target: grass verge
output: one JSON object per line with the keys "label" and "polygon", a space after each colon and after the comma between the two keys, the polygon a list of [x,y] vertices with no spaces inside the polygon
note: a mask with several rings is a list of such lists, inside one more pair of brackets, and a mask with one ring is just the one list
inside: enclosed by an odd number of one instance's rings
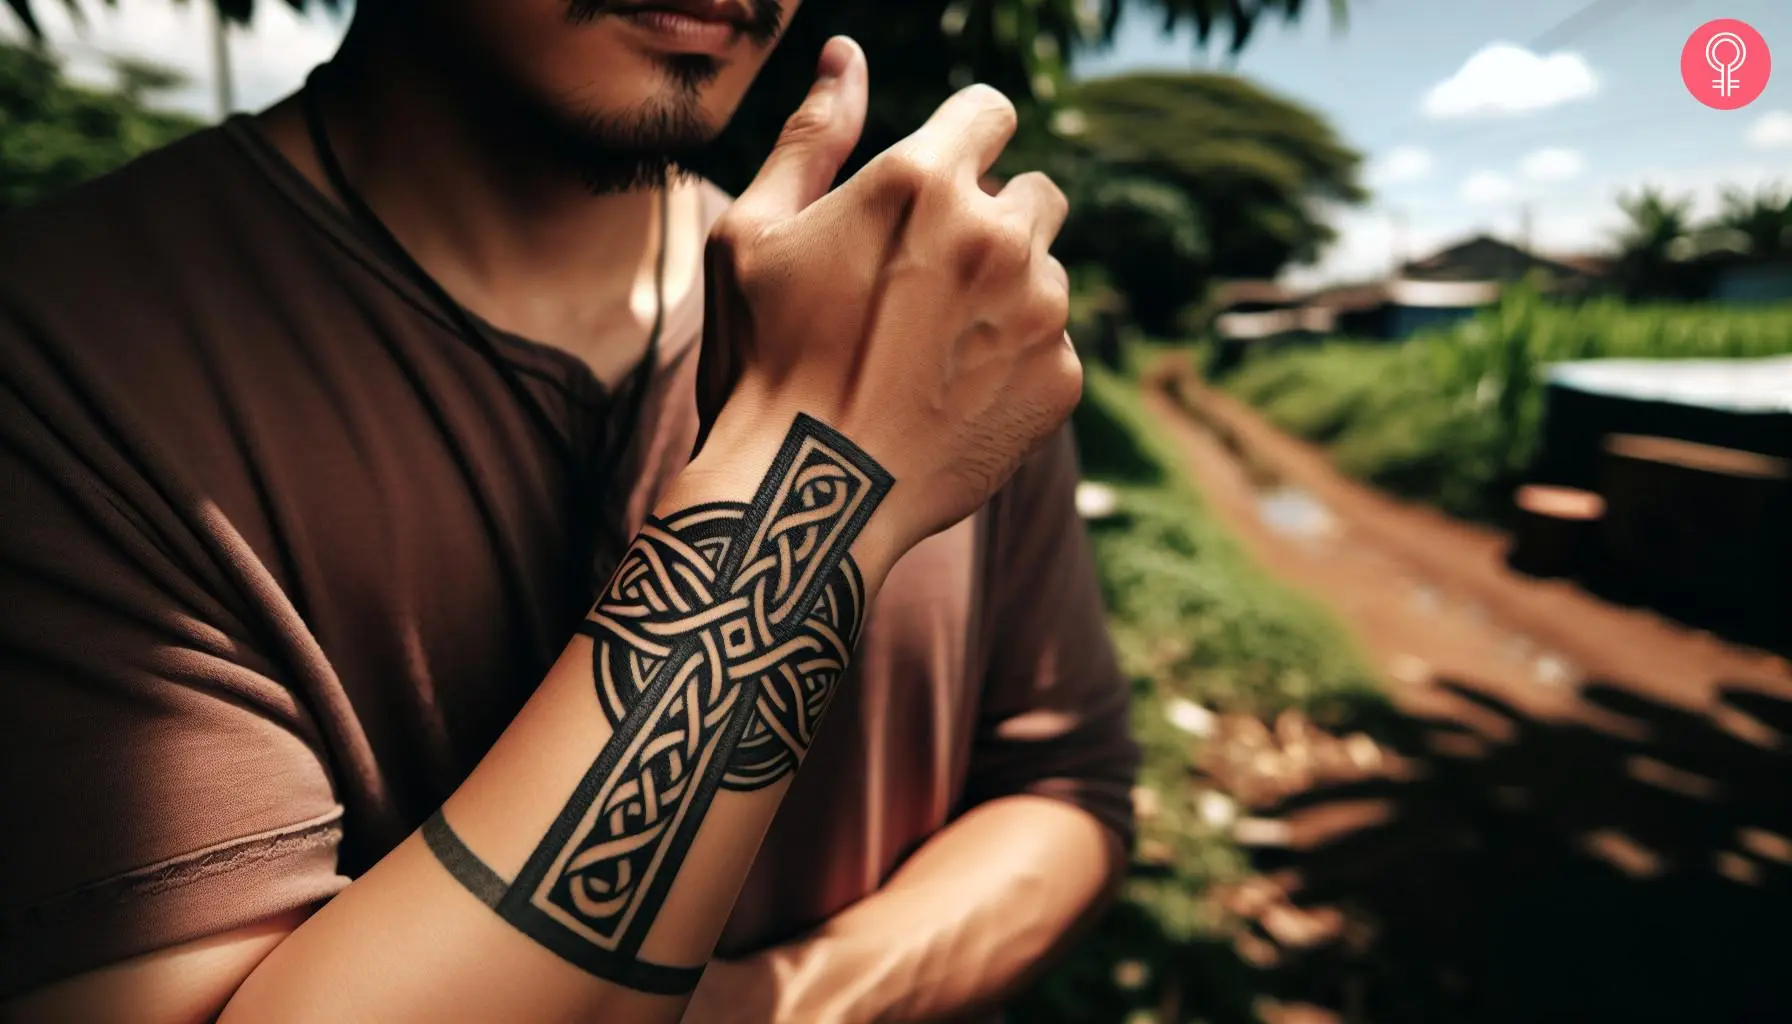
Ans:
{"label": "grass verge", "polygon": [[1076,951],[1011,1008],[1011,1019],[1031,1022],[1243,1024],[1257,1020],[1258,977],[1233,950],[1234,922],[1211,896],[1215,887],[1243,879],[1247,859],[1230,836],[1226,794],[1219,793],[1195,770],[1204,746],[1200,728],[1188,729],[1188,707],[1267,718],[1291,708],[1338,729],[1369,721],[1386,703],[1346,634],[1322,609],[1266,577],[1214,520],[1180,468],[1179,453],[1152,429],[1133,379],[1092,366],[1075,422],[1085,478],[1116,489],[1117,513],[1090,525],[1113,635],[1134,692],[1134,732],[1144,749],[1137,852],[1121,901]]}

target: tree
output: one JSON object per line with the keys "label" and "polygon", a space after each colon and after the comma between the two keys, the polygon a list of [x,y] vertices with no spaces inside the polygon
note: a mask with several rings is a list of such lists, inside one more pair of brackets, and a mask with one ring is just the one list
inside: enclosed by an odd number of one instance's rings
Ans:
{"label": "tree", "polygon": [[0,209],[21,206],[110,170],[199,126],[194,119],[152,109],[145,101],[156,92],[180,83],[178,74],[140,62],[118,62],[118,88],[109,92],[76,86],[66,81],[55,59],[38,49],[0,44]]}
{"label": "tree", "polygon": [[1693,253],[1690,237],[1692,199],[1688,196],[1669,196],[1654,187],[1645,187],[1635,192],[1620,194],[1617,204],[1629,222],[1618,231],[1617,241],[1619,252],[1615,273],[1627,297],[1634,299],[1659,297],[1676,291],[1676,266]]}
{"label": "tree", "polygon": [[1190,196],[1205,218],[1208,236],[1215,241],[1210,271],[1226,277],[1270,277],[1288,263],[1312,261],[1335,234],[1314,208],[1321,202],[1359,203],[1368,196],[1357,180],[1362,156],[1344,143],[1321,114],[1233,75],[1191,73],[1129,75],[1084,83],[1069,96],[1072,132],[1058,132],[1070,147],[1117,172],[1142,175],[1176,186]]}
{"label": "tree", "polygon": [[1074,208],[1060,241],[1059,256],[1069,265],[1095,261],[1127,300],[1134,318],[1149,331],[1165,334],[1176,328],[1177,315],[1215,277],[1272,277],[1287,264],[1314,260],[1335,232],[1319,214],[1323,203],[1357,203],[1367,197],[1357,180],[1361,159],[1319,114],[1240,78],[1222,73],[1129,75],[1081,83],[1068,90],[1049,118],[1032,117],[1001,165],[1005,171],[1041,167],[1065,188]]}
{"label": "tree", "polygon": [[[257,0],[206,0],[216,11],[225,24],[246,25],[252,21]],[[6,5],[18,19],[30,38],[37,40],[43,39],[41,25],[35,13],[47,0],[5,0]],[[333,12],[341,10],[345,5],[344,0],[281,0],[295,11],[303,12],[320,6]],[[82,15],[82,0],[60,0],[61,5],[78,20]],[[118,0],[101,0],[107,7],[116,6]]]}
{"label": "tree", "polygon": [[1770,259],[1782,257],[1792,251],[1792,192],[1777,184],[1763,187],[1753,192],[1737,187],[1725,188],[1721,198],[1722,208],[1712,227],[1725,236],[1720,242],[1723,247],[1743,252],[1753,258]]}
{"label": "tree", "polygon": [[[1068,73],[1078,51],[1109,41],[1123,11],[1149,11],[1160,15],[1165,32],[1190,24],[1200,46],[1224,38],[1227,52],[1238,52],[1266,17],[1295,21],[1309,5],[1300,0],[910,0],[809,0],[801,9],[723,139],[714,163],[702,169],[726,188],[743,187],[771,147],[783,118],[807,90],[822,43],[832,34],[849,33],[865,47],[873,80],[873,106],[864,135],[846,174],[914,129],[955,89],[980,80],[1015,98],[1025,116],[1044,122],[1069,89]],[[1329,0],[1334,19],[1341,19],[1347,9],[1344,0]]]}

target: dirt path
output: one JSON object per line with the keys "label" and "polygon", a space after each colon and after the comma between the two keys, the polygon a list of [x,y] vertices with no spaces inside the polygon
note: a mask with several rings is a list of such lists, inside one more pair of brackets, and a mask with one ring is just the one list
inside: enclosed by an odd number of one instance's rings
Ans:
{"label": "dirt path", "polygon": [[[1515,699],[1559,710],[1572,702],[1573,684],[1590,679],[1622,680],[1655,698],[1694,708],[1708,707],[1719,682],[1745,681],[1792,693],[1792,670],[1783,659],[1732,645],[1643,611],[1609,605],[1566,583],[1536,580],[1511,572],[1505,565],[1503,535],[1389,498],[1338,473],[1315,447],[1277,431],[1246,406],[1199,384],[1183,383],[1181,392],[1197,413],[1191,416],[1171,394],[1169,378],[1159,375],[1148,381],[1145,401],[1161,426],[1179,441],[1195,479],[1219,514],[1270,572],[1310,591],[1338,610],[1392,681],[1407,685],[1435,677],[1469,677],[1500,684]],[[1278,516],[1277,503],[1298,511]]]}
{"label": "dirt path", "polygon": [[1324,912],[1345,923],[1291,941],[1269,912],[1248,913],[1274,951],[1264,984],[1287,1004],[1308,1008],[1301,1020],[1425,1021],[1792,1020],[1792,982],[1776,963],[1792,908],[1792,670],[1783,659],[1730,645],[1641,611],[1610,606],[1566,584],[1531,580],[1505,568],[1503,537],[1391,499],[1339,475],[1315,448],[1283,434],[1225,395],[1184,383],[1179,402],[1161,373],[1146,382],[1147,409],[1185,454],[1188,468],[1214,510],[1269,572],[1333,607],[1386,676],[1409,730],[1395,744],[1412,770],[1406,777],[1353,782],[1299,795],[1261,813],[1288,823],[1281,845],[1255,857],[1275,892],[1251,897],[1285,915]]}

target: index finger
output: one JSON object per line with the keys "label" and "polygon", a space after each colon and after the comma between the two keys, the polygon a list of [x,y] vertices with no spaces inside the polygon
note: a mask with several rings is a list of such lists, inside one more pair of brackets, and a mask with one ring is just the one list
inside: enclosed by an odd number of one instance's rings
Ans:
{"label": "index finger", "polygon": [[1018,118],[1014,104],[999,91],[989,85],[977,84],[960,90],[947,99],[911,138],[912,142],[942,157],[947,163],[965,168],[977,179],[988,172],[1016,131]]}

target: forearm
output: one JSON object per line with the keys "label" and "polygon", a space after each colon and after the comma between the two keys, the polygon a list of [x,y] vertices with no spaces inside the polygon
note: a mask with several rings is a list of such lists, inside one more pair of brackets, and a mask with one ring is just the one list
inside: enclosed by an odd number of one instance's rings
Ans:
{"label": "forearm", "polygon": [[813,937],[763,954],[778,982],[778,1021],[879,1022],[940,1020],[995,1006],[1012,995],[1111,898],[1125,861],[1119,838],[1085,811],[1044,797],[1016,796],[998,799],[972,810],[921,847],[882,889],[833,918]]}
{"label": "forearm", "polygon": [[773,457],[763,443],[743,444],[680,477],[540,689],[422,837],[413,836],[281,943],[232,999],[224,1019],[590,1019],[677,1020],[846,660],[858,622],[894,554],[867,525],[889,485],[879,468],[837,433],[800,420]]}

